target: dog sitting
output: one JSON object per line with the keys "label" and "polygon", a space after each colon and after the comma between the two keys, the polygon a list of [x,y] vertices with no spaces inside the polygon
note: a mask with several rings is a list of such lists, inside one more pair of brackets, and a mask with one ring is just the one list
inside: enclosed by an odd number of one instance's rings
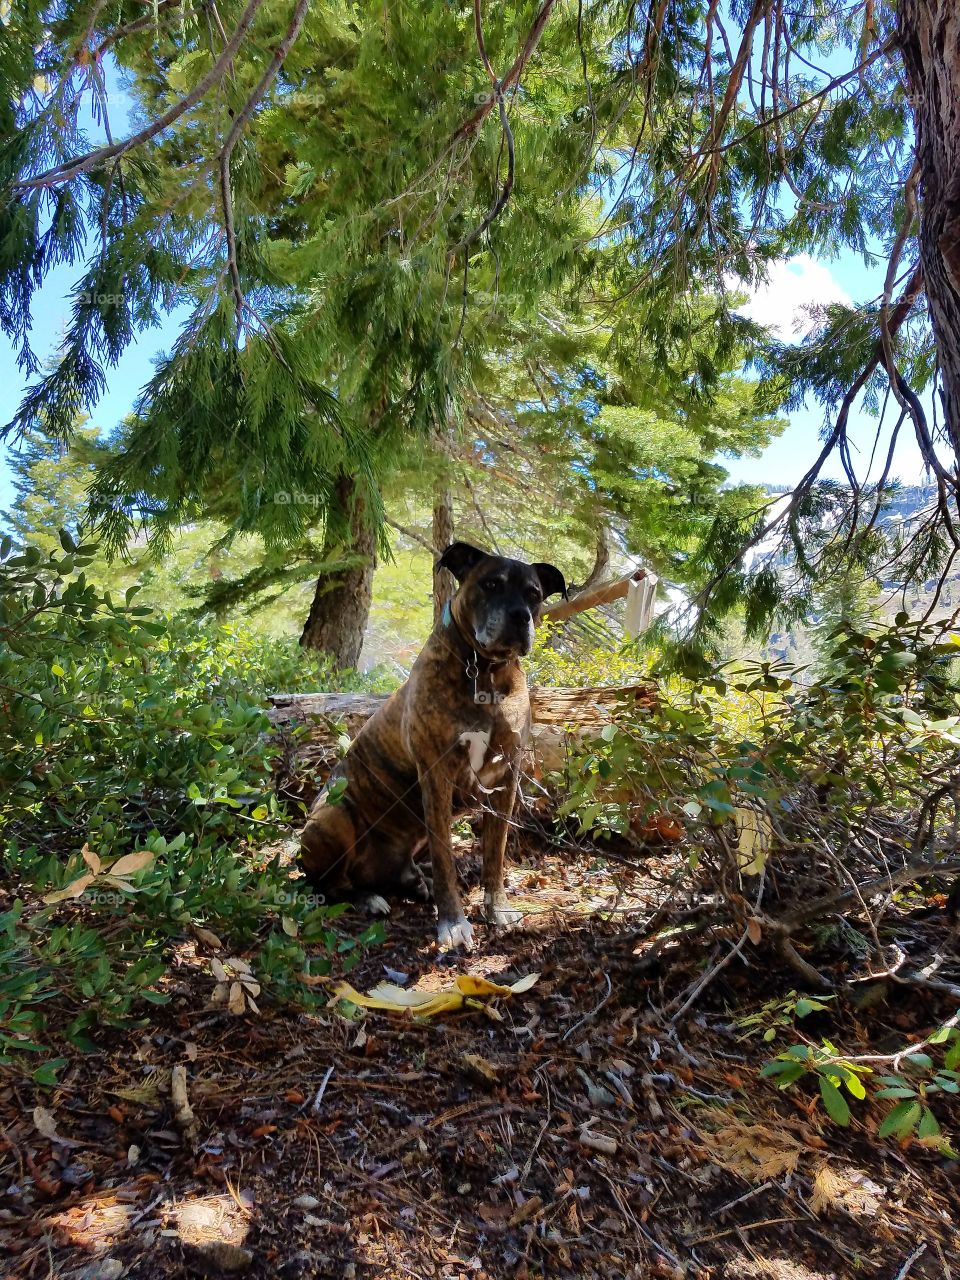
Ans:
{"label": "dog sitting", "polygon": [[460,586],[412,667],[409,677],[362,728],[313,807],[301,837],[301,864],[309,879],[327,894],[352,893],[358,904],[377,914],[390,910],[379,892],[398,889],[426,898],[430,889],[414,858],[426,846],[429,850],[439,946],[472,948],[474,934],[460,901],[451,842],[453,818],[483,806],[481,835],[483,907],[486,922],[501,928],[517,924],[521,916],[507,905],[503,874],[505,845],[516,796],[520,755],[530,731],[530,701],[520,657],[530,652],[546,597],[567,591],[562,573],[549,563],[530,564],[488,553],[459,541],[445,550],[437,566],[451,571]]}

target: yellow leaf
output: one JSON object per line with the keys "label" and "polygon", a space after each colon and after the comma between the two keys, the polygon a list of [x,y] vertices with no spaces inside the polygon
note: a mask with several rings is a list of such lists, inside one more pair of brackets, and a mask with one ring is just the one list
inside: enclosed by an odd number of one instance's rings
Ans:
{"label": "yellow leaf", "polygon": [[508,996],[512,993],[511,987],[494,983],[484,978],[471,975],[464,975],[456,978],[456,987],[463,995],[472,996],[497,995]]}
{"label": "yellow leaf", "polygon": [[42,900],[45,904],[50,905],[72,898],[79,898],[90,883],[94,880],[95,876],[91,873],[86,873],[73,881],[63,889],[44,896]]}
{"label": "yellow leaf", "polygon": [[124,877],[132,875],[150,864],[155,856],[150,850],[143,850],[120,858],[110,868],[110,874],[115,876]]}
{"label": "yellow leaf", "polygon": [[397,1012],[409,1011],[422,1018],[460,1011],[465,1007],[490,1010],[475,997],[492,996],[506,997],[531,989],[540,974],[533,974],[520,980],[511,986],[500,985],[472,975],[460,975],[452,986],[436,991],[425,991],[417,988],[405,989],[385,982],[379,984],[366,994],[357,991],[345,981],[334,986],[334,996],[364,1007]]}
{"label": "yellow leaf", "polygon": [[746,875],[758,875],[762,872],[771,847],[773,833],[770,821],[766,813],[748,807],[736,807],[734,817],[739,831],[738,840],[738,858],[740,873]]}

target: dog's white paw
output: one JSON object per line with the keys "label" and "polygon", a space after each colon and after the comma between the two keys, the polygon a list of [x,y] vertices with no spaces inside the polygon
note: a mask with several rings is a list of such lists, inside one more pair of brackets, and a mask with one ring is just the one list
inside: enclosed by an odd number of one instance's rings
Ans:
{"label": "dog's white paw", "polygon": [[484,907],[484,917],[487,923],[495,928],[506,930],[513,929],[522,922],[523,916],[521,912],[507,906],[504,902],[496,903],[490,900],[485,900]]}
{"label": "dog's white paw", "polygon": [[370,893],[358,898],[356,906],[370,916],[385,916],[390,914],[390,905],[381,895]]}
{"label": "dog's white paw", "polygon": [[468,951],[474,948],[474,936],[472,926],[464,916],[456,920],[442,920],[438,921],[437,935],[439,948],[444,949],[451,949],[459,946]]}

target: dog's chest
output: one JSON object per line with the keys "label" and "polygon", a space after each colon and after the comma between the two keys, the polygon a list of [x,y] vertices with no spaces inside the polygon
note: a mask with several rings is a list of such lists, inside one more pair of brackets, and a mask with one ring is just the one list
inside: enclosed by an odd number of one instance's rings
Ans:
{"label": "dog's chest", "polygon": [[526,736],[527,718],[523,708],[508,708],[508,715],[501,714],[499,707],[493,715],[478,719],[460,732],[458,741],[462,753],[459,772],[460,787],[466,792],[475,794],[490,791],[500,786],[515,763]]}

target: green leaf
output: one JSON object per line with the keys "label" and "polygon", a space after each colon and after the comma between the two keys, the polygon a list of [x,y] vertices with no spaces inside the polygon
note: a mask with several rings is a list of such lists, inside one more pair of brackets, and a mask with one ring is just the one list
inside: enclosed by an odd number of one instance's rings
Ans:
{"label": "green leaf", "polygon": [[32,1073],[33,1079],[39,1084],[46,1086],[55,1086],[57,1082],[57,1073],[67,1065],[69,1059],[60,1057],[43,1064]]}
{"label": "green leaf", "polygon": [[820,1076],[819,1082],[820,1086],[820,1091],[826,1110],[835,1123],[845,1127],[850,1123],[850,1110],[848,1104],[839,1090],[825,1076]]}
{"label": "green leaf", "polygon": [[893,1135],[898,1136],[903,1136],[913,1131],[921,1116],[921,1104],[913,1100],[905,1100],[893,1108],[880,1125],[878,1131],[878,1137],[885,1138]]}
{"label": "green leaf", "polygon": [[938,1136],[941,1132],[941,1128],[932,1111],[928,1108],[924,1106],[922,1115],[917,1128],[917,1136],[920,1138],[927,1138]]}

